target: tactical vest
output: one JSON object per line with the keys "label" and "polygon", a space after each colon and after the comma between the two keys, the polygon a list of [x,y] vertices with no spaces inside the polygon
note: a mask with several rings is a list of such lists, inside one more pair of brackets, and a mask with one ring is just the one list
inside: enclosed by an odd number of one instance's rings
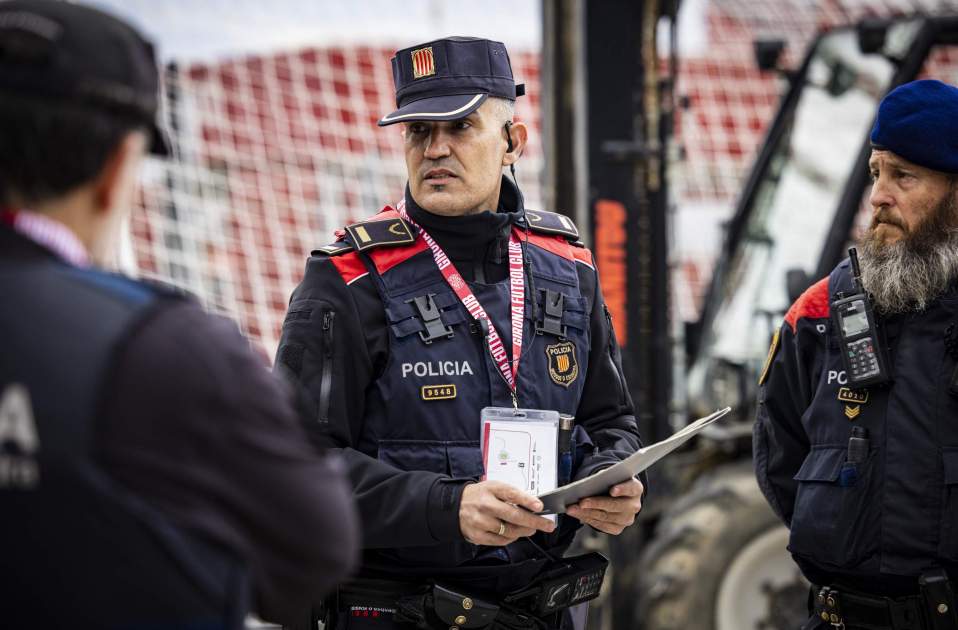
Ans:
{"label": "tactical vest", "polygon": [[[512,407],[511,392],[490,353],[484,335],[440,272],[424,240],[389,207],[371,220],[347,227],[343,242],[325,249],[346,280],[369,272],[381,296],[389,330],[389,359],[381,375],[367,390],[365,413],[357,449],[405,471],[419,470],[445,474],[455,478],[478,478],[484,473],[480,445],[480,410],[486,406]],[[533,227],[525,251],[533,282],[527,273],[523,345],[518,378],[518,406],[576,414],[588,368],[591,304],[580,292],[577,265],[593,266],[589,251],[568,241],[577,236],[569,219],[550,213],[529,213]],[[430,576],[440,570],[493,560],[515,563],[541,557],[526,543],[515,543],[505,548],[481,548],[462,542],[419,548],[377,550],[381,566],[407,571],[423,567]],[[470,288],[488,313],[507,348],[511,349],[510,286],[508,278],[495,284],[469,283]],[[579,428],[577,441],[584,446],[588,436]]]}
{"label": "tactical vest", "polygon": [[[837,293],[853,294],[855,290],[847,260],[803,296],[785,319],[805,340],[800,344],[813,387],[811,402],[801,419],[810,442],[810,451],[794,479],[798,482],[789,547],[798,560],[828,571],[864,575],[887,574],[915,576],[934,564],[958,568],[958,396],[947,391],[957,360],[946,351],[947,330],[958,328],[958,295],[953,291],[938,299],[923,311],[883,319],[893,382],[889,385],[857,389],[849,388],[840,353],[839,336],[830,313],[830,302]],[[848,442],[853,425],[869,430],[869,450],[863,463],[848,465]]]}
{"label": "tactical vest", "polygon": [[232,558],[178,532],[160,514],[113,481],[95,461],[95,437],[98,413],[110,391],[111,371],[124,340],[147,315],[172,300],[163,291],[113,275],[69,267],[53,260],[14,262],[0,259],[0,515],[0,625],[12,628],[239,628],[247,609],[245,577]]}

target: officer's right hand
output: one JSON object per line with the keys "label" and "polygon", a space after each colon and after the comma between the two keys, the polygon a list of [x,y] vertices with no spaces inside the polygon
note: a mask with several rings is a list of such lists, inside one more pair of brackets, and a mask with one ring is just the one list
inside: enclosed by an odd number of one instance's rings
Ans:
{"label": "officer's right hand", "polygon": [[521,537],[533,535],[536,531],[551,532],[555,527],[554,522],[533,513],[543,508],[542,502],[533,496],[505,483],[491,480],[468,485],[463,489],[459,514],[461,532],[467,541],[474,544],[493,546],[503,546],[511,543]]}

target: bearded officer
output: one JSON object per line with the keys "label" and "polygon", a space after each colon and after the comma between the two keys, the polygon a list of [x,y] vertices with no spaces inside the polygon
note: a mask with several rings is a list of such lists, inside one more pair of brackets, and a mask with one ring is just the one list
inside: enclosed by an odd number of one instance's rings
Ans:
{"label": "bearded officer", "polygon": [[[861,280],[877,315],[877,349],[887,351],[887,382],[857,389],[850,381],[841,354],[859,350],[844,344],[833,315],[835,298],[857,294],[849,259],[812,287],[791,307],[770,351],[754,435],[755,466],[759,483],[772,507],[790,528],[789,550],[812,585],[813,616],[805,627],[956,629],[955,581],[958,573],[958,257],[958,89],[931,79],[900,85],[882,101],[871,136],[872,220],[860,246]],[[879,365],[850,360],[854,369],[877,375]]]}
{"label": "bearded officer", "polygon": [[22,0],[0,3],[0,323],[0,626],[7,628],[240,628],[250,608],[268,620],[306,622],[312,601],[348,573],[358,552],[358,526],[341,462],[310,450],[286,391],[256,357],[233,323],[206,315],[197,303],[170,291],[98,270],[114,256],[117,232],[132,203],[139,165],[147,148],[167,152],[157,125],[158,74],[151,46],[127,24],[94,9],[63,1]]}
{"label": "bearded officer", "polygon": [[[641,506],[642,485],[637,479],[612,488],[611,495],[582,500],[558,524],[532,513],[543,506],[532,495],[497,481],[481,481],[480,411],[488,406],[546,409],[576,416],[577,478],[626,458],[640,446],[632,405],[622,373],[618,348],[590,252],[579,243],[577,231],[568,218],[549,212],[525,212],[519,189],[503,176],[503,167],[515,164],[527,144],[527,125],[513,120],[514,101],[524,90],[515,84],[507,51],[500,42],[469,38],[447,38],[398,51],[392,61],[398,109],[380,119],[380,126],[401,124],[409,184],[400,202],[365,221],[347,226],[336,243],[312,252],[302,284],[293,293],[277,357],[277,367],[302,385],[314,411],[317,440],[345,454],[362,517],[364,557],[359,579],[342,590],[329,606],[329,627],[414,627],[412,621],[431,627],[486,627],[470,612],[444,619],[429,608],[397,611],[397,599],[434,581],[441,582],[478,609],[480,601],[499,606],[507,594],[527,586],[569,544],[579,522],[614,535],[630,525]],[[570,615],[564,611],[543,619],[523,618],[530,627],[566,627]],[[526,306],[511,318],[510,303]]]}

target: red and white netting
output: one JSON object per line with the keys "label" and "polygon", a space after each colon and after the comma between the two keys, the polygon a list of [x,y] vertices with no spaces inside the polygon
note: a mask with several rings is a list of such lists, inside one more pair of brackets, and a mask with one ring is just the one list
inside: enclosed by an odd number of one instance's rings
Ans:
{"label": "red and white netting", "polygon": [[[146,174],[139,207],[133,219],[134,249],[142,274],[172,280],[200,296],[211,308],[236,318],[244,332],[271,354],[275,349],[289,295],[299,281],[310,250],[333,241],[333,231],[349,222],[372,215],[401,198],[406,180],[400,126],[377,127],[376,121],[395,107],[390,65],[391,49],[359,46],[347,48],[310,48],[166,70],[168,115],[174,129],[175,161],[153,163]],[[530,204],[538,204],[542,158],[539,137],[537,53],[512,52],[515,75],[526,83],[530,95],[517,103],[517,116],[531,124],[533,140],[518,169],[521,186]]]}
{"label": "red and white netting", "polygon": [[[270,355],[275,350],[288,297],[301,276],[308,251],[332,240],[333,231],[350,221],[373,214],[402,195],[405,176],[399,127],[377,128],[375,120],[395,106],[389,60],[394,48],[373,41],[367,45],[313,46],[236,56],[217,62],[182,64],[166,72],[166,109],[173,128],[176,160],[148,162],[132,226],[134,254],[142,274],[172,281],[199,295],[209,307],[229,315]],[[759,74],[752,59],[752,40],[758,36],[787,38],[791,62],[797,61],[818,27],[852,22],[860,16],[943,9],[942,2],[803,0],[711,0],[704,11],[707,41],[702,51],[681,60],[677,94],[688,94],[691,106],[678,114],[677,139],[687,155],[673,169],[673,192],[679,208],[677,315],[692,319],[720,238],[718,230],[701,230],[700,213],[708,214],[713,225],[726,218],[779,99],[779,80]],[[531,144],[519,165],[520,180],[529,208],[541,205],[540,177],[543,165],[540,128],[539,49],[512,49],[511,54],[517,80],[527,83],[527,96],[518,100],[517,115],[532,126]],[[704,236],[698,240],[683,237],[683,216]]]}

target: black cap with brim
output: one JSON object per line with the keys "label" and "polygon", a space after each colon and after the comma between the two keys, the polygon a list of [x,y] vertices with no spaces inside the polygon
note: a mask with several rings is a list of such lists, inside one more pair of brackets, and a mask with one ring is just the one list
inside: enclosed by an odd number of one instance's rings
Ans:
{"label": "black cap with brim", "polygon": [[157,120],[159,104],[159,77],[153,46],[128,24],[106,13],[89,7],[56,0],[9,0],[0,2],[0,95],[9,94],[20,98],[90,109],[128,118],[150,131],[150,152],[160,155],[170,155],[170,143]]}
{"label": "black cap with brim", "polygon": [[378,125],[383,126],[404,122],[431,121],[444,121],[455,120],[466,117],[480,107],[488,97],[488,93],[439,96],[413,101],[379,120]]}
{"label": "black cap with brim", "polygon": [[489,96],[513,101],[524,93],[524,86],[515,84],[507,51],[502,43],[489,40],[463,37],[451,37],[415,46],[398,51],[392,61],[397,110],[380,119],[378,125],[383,126],[405,122],[440,121],[456,120],[469,115],[481,106]]}

